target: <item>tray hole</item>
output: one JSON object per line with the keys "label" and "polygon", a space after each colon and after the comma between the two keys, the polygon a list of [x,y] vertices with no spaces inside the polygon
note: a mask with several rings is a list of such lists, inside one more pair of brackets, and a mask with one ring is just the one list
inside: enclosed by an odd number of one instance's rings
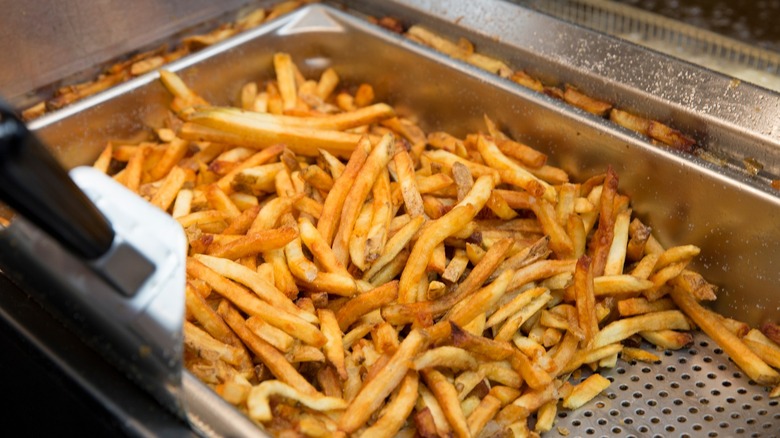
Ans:
{"label": "tray hole", "polygon": [[648,367],[644,367],[641,369],[642,373],[647,373],[651,372],[651,369]]}
{"label": "tray hole", "polygon": [[692,397],[694,396],[694,392],[691,390],[686,390],[684,394],[688,397]]}
{"label": "tray hole", "polygon": [[609,415],[615,417],[613,416],[617,416],[621,413],[618,410],[614,409],[609,411]]}
{"label": "tray hole", "polygon": [[656,406],[657,405],[657,401],[655,400],[648,400],[647,404],[652,407]]}
{"label": "tray hole", "polygon": [[719,355],[723,354],[723,350],[720,348],[715,348],[713,351],[714,354]]}
{"label": "tray hole", "polygon": [[619,427],[616,426],[611,429],[611,430],[613,433],[618,434],[622,432],[622,429]]}
{"label": "tray hole", "polygon": [[676,399],[673,401],[674,405],[679,406],[683,404],[683,400],[679,399]]}
{"label": "tray hole", "polygon": [[747,393],[747,390],[744,388],[740,388],[737,390],[738,394],[739,394],[743,395]]}
{"label": "tray hole", "polygon": [[597,423],[598,424],[601,426],[603,426],[607,424],[607,420],[602,418],[598,420]]}
{"label": "tray hole", "polygon": [[648,390],[651,390],[653,387],[654,386],[650,383],[648,383],[644,385],[644,388]]}
{"label": "tray hole", "polygon": [[769,412],[763,409],[760,410],[756,412],[759,414],[757,415],[762,416],[764,416]]}
{"label": "tray hole", "polygon": [[647,433],[649,430],[650,429],[646,426],[643,425],[639,427],[638,430],[641,433]]}
{"label": "tray hole", "polygon": [[712,379],[716,379],[717,375],[713,373],[708,373],[707,376],[707,378]]}
{"label": "tray hole", "polygon": [[711,415],[708,414],[704,416],[703,419],[708,422],[712,422],[714,419],[715,418]]}
{"label": "tray hole", "polygon": [[726,365],[722,364],[718,365],[718,367],[719,371],[723,371],[727,370],[728,367]]}
{"label": "tray hole", "polygon": [[665,415],[669,415],[673,412],[672,411],[671,409],[667,407],[662,409],[662,413]]}
{"label": "tray hole", "polygon": [[660,375],[656,375],[655,379],[659,381],[663,381],[665,380],[665,376],[658,374]]}
{"label": "tray hole", "polygon": [[718,406],[715,408],[716,412],[721,413],[725,411],[725,408],[721,406]]}
{"label": "tray hole", "polygon": [[619,368],[616,370],[617,374],[623,375],[627,371],[623,368]]}
{"label": "tray hole", "polygon": [[678,416],[677,418],[677,422],[682,423],[688,422],[687,421],[687,417],[682,416]]}
{"label": "tray hole", "polygon": [[742,407],[743,410],[748,410],[752,409],[752,406],[749,404],[743,404]]}
{"label": "tray hole", "polygon": [[690,380],[691,376],[688,374],[682,374],[681,376],[682,380]]}
{"label": "tray hole", "polygon": [[673,432],[675,431],[675,427],[671,425],[667,425],[665,428],[666,431],[669,432]]}
{"label": "tray hole", "polygon": [[661,391],[657,394],[661,397],[664,398],[668,397],[669,393],[666,391]]}
{"label": "tray hole", "polygon": [[584,416],[589,418],[593,416],[593,412],[589,410],[583,413]]}
{"label": "tray hole", "polygon": [[598,402],[597,402],[595,406],[599,409],[601,409],[605,407],[605,403],[600,401]]}
{"label": "tray hole", "polygon": [[692,428],[694,431],[698,431],[702,430],[703,426],[699,424],[694,424],[692,427]]}
{"label": "tray hole", "polygon": [[559,418],[566,418],[568,416],[567,412],[559,412],[558,415]]}
{"label": "tray hole", "polygon": [[715,396],[719,396],[721,394],[719,390],[715,389],[714,388],[711,392],[712,395]]}
{"label": "tray hole", "polygon": [[734,398],[730,397],[729,396],[726,400],[727,403],[732,404],[736,402],[736,400]]}
{"label": "tray hole", "polygon": [[765,429],[769,429],[773,426],[772,423],[765,423],[762,427]]}
{"label": "tray hole", "polygon": [[773,407],[778,405],[778,401],[777,400],[773,400],[769,402],[769,406],[772,406]]}
{"label": "tray hole", "polygon": [[755,424],[756,422],[757,421],[753,418],[749,418],[751,419],[746,420],[746,424],[751,425]]}
{"label": "tray hole", "polygon": [[624,421],[625,424],[629,425],[633,424],[633,419],[631,418],[625,418]]}
{"label": "tray hole", "polygon": [[734,372],[733,375],[734,378],[741,379],[743,377],[741,372]]}
{"label": "tray hole", "polygon": [[629,379],[633,382],[638,382],[640,380],[639,376],[634,375]]}
{"label": "tray hole", "polygon": [[[758,394],[756,395],[754,395],[753,398],[754,401],[759,401],[763,400],[763,396],[762,396]],[[770,405],[772,405],[771,402]]]}
{"label": "tray hole", "polygon": [[695,415],[696,414],[699,412],[699,409],[695,407],[691,406],[693,407],[689,407],[688,412]]}
{"label": "tray hole", "polygon": [[745,429],[740,427],[736,429],[735,428],[735,433],[739,434],[743,434],[745,433]]}
{"label": "tray hole", "polygon": [[668,357],[670,357],[674,354],[672,352],[667,350],[667,351],[664,352],[664,355]]}
{"label": "tray hole", "polygon": [[586,434],[591,435],[595,434],[595,430],[591,428],[587,429],[586,430]]}
{"label": "tray hole", "polygon": [[681,364],[685,364],[687,363],[687,359],[684,357],[680,357],[678,360],[679,363]]}
{"label": "tray hole", "polygon": [[654,417],[650,419],[651,423],[656,424],[660,423],[661,420],[657,417]]}
{"label": "tray hole", "polygon": [[[732,413],[730,417],[733,419],[739,419],[741,417],[739,413],[733,412],[735,413]],[[760,412],[759,415],[761,415]]]}
{"label": "tray hole", "polygon": [[639,408],[635,410],[635,414],[640,415],[638,416],[642,416],[646,413],[645,412],[643,409]]}
{"label": "tray hole", "polygon": [[709,356],[705,356],[702,360],[706,363],[711,363],[713,359]]}
{"label": "tray hole", "polygon": [[581,426],[581,421],[579,420],[573,420],[572,423],[573,426],[577,427]]}
{"label": "tray hole", "polygon": [[731,382],[726,380],[727,381],[723,381],[722,384],[725,387],[731,387],[732,383]]}
{"label": "tray hole", "polygon": [[625,408],[629,407],[632,404],[628,401],[623,401],[622,403],[621,401],[621,406]]}
{"label": "tray hole", "polygon": [[719,422],[719,427],[723,429],[725,429],[729,427],[729,424],[725,422],[721,422],[720,424]]}
{"label": "tray hole", "polygon": [[624,384],[621,384],[618,388],[622,391],[626,391],[628,388],[628,386]]}
{"label": "tray hole", "polygon": [[713,438],[717,437],[720,435],[717,433],[718,432],[712,431],[708,433],[708,437]]}
{"label": "tray hole", "polygon": [[668,372],[672,373],[676,371],[676,368],[673,366],[668,366],[667,369]]}
{"label": "tray hole", "polygon": [[707,398],[703,398],[699,400],[700,403],[704,405],[705,405],[709,404],[709,400]]}
{"label": "tray hole", "polygon": [[676,389],[678,389],[680,385],[678,382],[673,382],[670,384],[671,388]]}
{"label": "tray hole", "polygon": [[710,344],[706,341],[700,341],[699,345],[702,347],[708,347],[709,345]]}
{"label": "tray hole", "polygon": [[705,383],[700,381],[695,383],[695,386],[699,388],[703,388],[705,385]]}
{"label": "tray hole", "polygon": [[642,397],[642,393],[640,392],[635,392],[632,394],[634,398],[638,398],[637,399]]}
{"label": "tray hole", "polygon": [[701,366],[697,365],[694,365],[692,368],[692,369],[697,372],[702,370]]}

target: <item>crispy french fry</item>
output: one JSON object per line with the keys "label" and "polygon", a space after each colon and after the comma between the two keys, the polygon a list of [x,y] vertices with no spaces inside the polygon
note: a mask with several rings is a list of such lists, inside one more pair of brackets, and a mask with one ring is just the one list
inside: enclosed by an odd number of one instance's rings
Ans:
{"label": "crispy french fry", "polygon": [[680,309],[689,317],[728,354],[731,359],[755,382],[762,385],[776,385],[780,380],[780,375],[754,353],[738,338],[723,326],[717,318],[708,310],[697,303],[691,294],[681,289],[674,288],[669,294]]}
{"label": "crispy french fry", "polygon": [[575,386],[571,394],[563,400],[562,407],[569,409],[576,409],[585,404],[607,388],[610,384],[610,381],[604,377],[598,374],[593,374],[582,382]]}

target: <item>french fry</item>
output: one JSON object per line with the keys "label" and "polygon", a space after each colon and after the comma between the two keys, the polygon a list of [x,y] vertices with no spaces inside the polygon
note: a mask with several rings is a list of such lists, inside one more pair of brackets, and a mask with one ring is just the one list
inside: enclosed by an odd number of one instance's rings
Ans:
{"label": "french fry", "polygon": [[471,436],[466,418],[462,410],[457,396],[457,392],[455,388],[442,373],[434,369],[427,368],[420,371],[427,385],[433,393],[438,401],[441,408],[455,435],[459,437],[469,437]]}
{"label": "french fry", "polygon": [[437,220],[435,225],[426,228],[413,246],[410,261],[401,276],[399,287],[399,303],[410,303],[416,300],[412,294],[413,289],[420,280],[428,260],[434,249],[438,245],[448,237],[461,229],[471,220],[485,204],[495,183],[492,177],[486,176],[479,178],[470,192],[461,202],[448,213]]}
{"label": "french fry", "polygon": [[323,411],[344,410],[347,404],[345,400],[336,398],[319,395],[313,395],[304,393],[281,381],[277,380],[270,380],[264,382],[257,386],[252,388],[247,399],[247,405],[250,417],[257,421],[269,421],[272,417],[272,413],[269,400],[271,396],[280,396],[294,400],[312,409]]}
{"label": "french fry", "polygon": [[360,436],[368,438],[379,437],[393,437],[402,427],[407,418],[413,409],[418,397],[418,373],[409,371],[394,394],[379,418],[373,425],[363,431]]}
{"label": "french fry", "polygon": [[755,382],[762,385],[777,385],[780,381],[780,375],[754,353],[738,338],[723,326],[717,318],[709,311],[697,303],[691,294],[683,290],[675,288],[669,294],[680,309],[689,317],[728,354],[731,359]]}
{"label": "french fry", "polygon": [[403,379],[409,368],[410,361],[427,343],[426,337],[422,332],[413,330],[403,341],[381,374],[368,382],[359,392],[349,405],[339,421],[339,429],[347,433],[357,430],[379,406],[383,401]]}
{"label": "french fry", "polygon": [[564,408],[571,409],[577,409],[592,399],[607,388],[610,384],[610,381],[604,377],[598,374],[594,374],[575,386],[570,395],[563,400],[562,405]]}

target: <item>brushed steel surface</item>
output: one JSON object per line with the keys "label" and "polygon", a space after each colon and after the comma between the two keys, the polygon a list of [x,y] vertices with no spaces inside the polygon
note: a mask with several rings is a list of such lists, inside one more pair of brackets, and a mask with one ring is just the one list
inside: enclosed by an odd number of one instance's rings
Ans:
{"label": "brushed steel surface", "polygon": [[32,0],[28,1],[0,0],[0,7],[4,12],[0,25],[0,63],[4,66],[0,71],[0,95],[13,102],[18,102],[24,94],[32,92],[38,88],[79,73],[120,56],[149,46],[179,32],[247,4],[252,0],[224,0],[217,2],[206,0],[171,0],[165,1],[143,0],[130,1],[114,0]]}
{"label": "brushed steel surface", "polygon": [[[692,345],[679,351],[656,352],[660,360],[654,363],[618,361],[616,368],[600,372],[612,382],[609,388],[576,411],[559,411],[555,427],[545,437],[651,437],[655,438],[672,437],[776,437],[780,423],[780,401],[769,399],[767,390],[758,386],[743,373],[711,339],[698,333]],[[589,374],[583,373],[582,380]]]}

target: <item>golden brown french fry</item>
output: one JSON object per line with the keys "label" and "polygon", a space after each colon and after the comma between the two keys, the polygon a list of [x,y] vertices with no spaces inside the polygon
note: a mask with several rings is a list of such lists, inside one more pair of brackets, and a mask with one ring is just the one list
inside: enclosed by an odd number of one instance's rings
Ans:
{"label": "golden brown french fry", "polygon": [[389,438],[394,436],[401,429],[414,407],[418,397],[418,373],[409,371],[388,403],[375,423],[363,431],[360,436],[365,438],[382,437]]}
{"label": "golden brown french fry", "polygon": [[599,332],[598,321],[595,308],[595,299],[593,283],[593,272],[590,257],[584,256],[577,261],[574,277],[574,286],[576,307],[579,327],[583,333],[583,342],[587,347]]}
{"label": "golden brown french fry", "polygon": [[424,272],[428,260],[434,249],[448,237],[463,228],[479,211],[485,204],[495,183],[494,179],[488,175],[478,179],[469,194],[448,213],[436,220],[435,224],[425,228],[412,249],[409,261],[401,276],[399,287],[399,303],[408,303],[417,301],[413,293]]}
{"label": "golden brown french fry", "polygon": [[340,430],[346,433],[354,432],[368,419],[384,400],[403,379],[409,369],[410,361],[427,343],[426,336],[418,330],[412,330],[407,336],[382,372],[363,386],[339,420],[338,424]]}
{"label": "golden brown french fry", "polygon": [[689,330],[690,326],[684,315],[679,310],[665,310],[618,320],[611,323],[600,330],[593,340],[590,348],[597,348],[621,341],[639,332],[661,330]]}
{"label": "golden brown french fry", "polygon": [[269,400],[271,396],[279,396],[294,400],[312,409],[323,411],[339,411],[345,409],[347,404],[345,400],[316,394],[306,393],[280,380],[268,380],[252,388],[248,396],[247,405],[250,417],[255,420],[260,422],[272,420],[272,413]]}
{"label": "golden brown french fry", "polygon": [[349,182],[350,185],[344,198],[339,224],[333,240],[333,250],[338,260],[345,266],[347,265],[349,240],[361,209],[379,173],[386,167],[390,160],[394,149],[395,139],[391,134],[386,134],[372,149],[361,168],[355,175],[353,180]]}
{"label": "golden brown french fry", "polygon": [[218,309],[218,313],[224,318],[226,322],[244,342],[247,346],[268,368],[273,375],[302,393],[307,394],[317,394],[317,390],[302,376],[298,372],[284,357],[278,350],[258,337],[247,328],[244,320],[240,313],[225,301],[223,301]]}
{"label": "golden brown french fry", "polygon": [[696,302],[692,295],[681,289],[673,288],[670,294],[675,303],[687,316],[691,318],[698,327],[715,341],[744,372],[753,380],[760,385],[777,385],[780,381],[780,374],[774,370],[752,351],[738,338],[723,326],[721,322],[709,311]]}
{"label": "golden brown french fry", "polygon": [[350,326],[364,315],[372,311],[380,308],[396,299],[398,294],[398,281],[392,281],[355,297],[346,302],[336,313],[336,319],[341,330],[347,330]]}
{"label": "golden brown french fry", "polygon": [[466,418],[462,411],[455,387],[447,379],[442,373],[434,369],[427,368],[420,371],[427,385],[435,396],[439,404],[455,435],[464,438],[471,436]]}
{"label": "golden brown french fry", "polygon": [[606,378],[598,374],[594,374],[575,386],[570,395],[563,400],[562,407],[569,409],[577,409],[592,399],[607,388],[610,384],[610,381]]}
{"label": "golden brown french fry", "polygon": [[290,242],[298,237],[298,233],[296,228],[288,227],[284,227],[271,230],[263,230],[243,236],[229,243],[223,244],[215,244],[208,247],[207,254],[212,256],[230,259],[237,259],[249,255],[254,255],[276,249],[282,248]]}
{"label": "golden brown french fry", "polygon": [[280,309],[273,309],[246,289],[221,276],[194,258],[189,258],[187,262],[187,271],[188,275],[204,280],[217,292],[229,300],[242,310],[251,315],[256,315],[270,324],[311,345],[320,347],[326,343],[325,337],[318,329],[296,314],[292,314]]}

